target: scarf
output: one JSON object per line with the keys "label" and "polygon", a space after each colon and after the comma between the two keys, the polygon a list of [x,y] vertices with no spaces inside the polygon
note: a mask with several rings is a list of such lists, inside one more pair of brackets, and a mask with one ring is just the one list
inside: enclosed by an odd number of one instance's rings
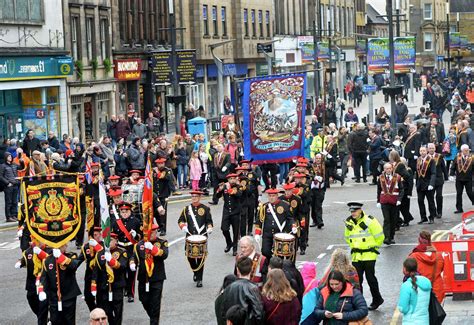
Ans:
{"label": "scarf", "polygon": [[[338,305],[339,297],[340,299],[341,292],[332,292],[328,297],[326,301],[325,308],[325,310],[327,310],[333,313],[336,313],[341,311],[337,309]],[[333,318],[330,318],[327,323],[328,324],[336,324],[337,321]]]}
{"label": "scarf", "polygon": [[418,252],[427,252],[428,247],[432,245],[425,244],[421,244],[421,243],[415,247],[412,251],[413,253]]}

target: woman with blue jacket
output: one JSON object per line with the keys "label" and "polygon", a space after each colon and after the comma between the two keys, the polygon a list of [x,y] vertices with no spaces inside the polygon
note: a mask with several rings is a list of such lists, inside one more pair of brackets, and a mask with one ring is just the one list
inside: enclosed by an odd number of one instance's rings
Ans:
{"label": "woman with blue jacket", "polygon": [[403,272],[405,276],[405,280],[401,287],[398,308],[403,315],[402,325],[414,325],[429,324],[429,304],[431,293],[431,282],[425,277],[417,274],[417,261],[413,258],[407,258],[403,264]]}

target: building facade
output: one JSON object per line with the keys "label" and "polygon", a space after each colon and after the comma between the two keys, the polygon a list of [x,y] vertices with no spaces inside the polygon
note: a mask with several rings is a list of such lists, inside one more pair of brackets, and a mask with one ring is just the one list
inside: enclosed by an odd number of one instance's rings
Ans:
{"label": "building facade", "polygon": [[[68,130],[68,121],[66,77],[72,73],[73,67],[71,58],[67,56],[64,45],[65,37],[62,22],[63,18],[61,10],[62,0],[42,0],[20,1],[12,0],[3,2],[3,6],[0,11],[0,126],[2,138],[20,138],[24,137],[28,128],[34,130],[38,138],[45,140],[49,131],[59,134]],[[56,11],[56,15],[47,14]]]}
{"label": "building facade", "polygon": [[473,49],[474,39],[474,7],[472,2],[468,0],[460,0],[456,1],[452,1],[450,8],[450,26],[449,30],[452,32],[454,31],[458,32],[462,35],[467,35],[471,50],[456,54],[456,62],[462,67],[465,63],[474,61],[474,53]]}

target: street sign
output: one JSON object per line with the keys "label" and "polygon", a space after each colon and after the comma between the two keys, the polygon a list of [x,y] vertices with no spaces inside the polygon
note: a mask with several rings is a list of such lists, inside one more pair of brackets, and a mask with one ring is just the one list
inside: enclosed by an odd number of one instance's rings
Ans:
{"label": "street sign", "polygon": [[438,55],[437,57],[437,61],[443,61],[444,60],[444,56],[442,55]]}
{"label": "street sign", "polygon": [[273,48],[272,44],[267,44],[257,43],[257,53],[271,53],[273,52]]}
{"label": "street sign", "polygon": [[[196,64],[196,50],[176,50],[177,60],[177,78],[179,83],[184,83],[195,82]],[[153,72],[155,76],[155,82],[160,84],[172,82],[172,62],[171,51],[161,51],[153,53],[153,58],[150,60],[153,65]]]}
{"label": "street sign", "polygon": [[372,85],[364,84],[363,87],[363,92],[366,93],[372,93],[376,92],[377,88],[377,86],[376,85]]}
{"label": "street sign", "polygon": [[338,52],[334,52],[333,50],[332,55],[332,60],[335,61],[346,61],[346,53],[344,52],[339,53],[341,54],[339,57]]}

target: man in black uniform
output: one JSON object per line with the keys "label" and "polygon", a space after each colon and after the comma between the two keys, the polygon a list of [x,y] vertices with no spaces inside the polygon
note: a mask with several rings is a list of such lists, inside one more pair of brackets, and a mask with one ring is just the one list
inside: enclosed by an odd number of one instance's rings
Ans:
{"label": "man in black uniform", "polygon": [[[227,175],[228,182],[222,184],[218,187],[216,195],[218,198],[222,196],[224,197],[224,202],[221,229],[226,241],[226,247],[224,251],[225,253],[229,252],[232,247],[233,251],[233,255],[237,256],[237,247],[239,238],[240,220],[240,208],[241,204],[240,200],[242,192],[238,183],[238,175],[233,173]],[[231,239],[230,230],[231,225],[232,227],[232,237]]]}
{"label": "man in black uniform", "polygon": [[[204,193],[200,191],[190,191],[192,203],[183,209],[178,220],[178,224],[181,230],[185,233],[187,237],[191,235],[202,235],[207,237],[213,230],[213,223],[210,208],[200,202],[201,197]],[[193,279],[197,287],[202,287],[202,282],[204,267],[204,261],[207,256],[207,252],[205,252],[204,260],[201,258],[192,258],[188,257],[188,261],[194,274]]]}
{"label": "man in black uniform", "polygon": [[27,273],[25,289],[27,292],[27,299],[31,309],[37,317],[37,325],[46,325],[48,316],[48,305],[47,301],[39,301],[36,285],[36,280],[41,276],[42,264],[48,255],[48,250],[44,250],[39,246],[32,245],[27,249],[22,252],[22,258],[14,265],[17,269],[26,267]]}
{"label": "man in black uniform", "polygon": [[240,189],[242,193],[240,202],[241,202],[240,210],[241,208],[240,217],[240,237],[247,235],[247,219],[249,218],[248,213],[248,208],[250,197],[250,185],[249,180],[247,175],[248,169],[244,167],[236,167],[235,170],[238,175],[239,179]]}
{"label": "man in black uniform", "polygon": [[295,224],[290,208],[290,206],[287,202],[282,201],[278,198],[279,190],[277,189],[270,189],[265,192],[268,194],[268,202],[260,205],[259,210],[259,214],[255,226],[255,239],[259,244],[262,240],[262,254],[267,258],[268,262],[272,256],[273,236],[274,234],[283,232],[287,233],[291,231],[294,236],[297,232],[296,222]]}
{"label": "man in black uniform", "polygon": [[321,154],[317,154],[314,158],[314,163],[312,167],[313,173],[313,178],[311,184],[311,192],[312,196],[311,205],[311,216],[313,220],[313,224],[317,225],[318,229],[324,227],[323,215],[323,211],[322,207],[325,197],[326,190],[329,186],[329,166],[325,160],[325,156]]}
{"label": "man in black uniform", "polygon": [[297,238],[297,242],[300,249],[300,255],[305,255],[306,244],[304,235],[305,235],[304,229],[306,224],[305,216],[301,213],[302,205],[302,201],[300,197],[294,193],[296,185],[295,183],[288,183],[283,185],[283,190],[284,188],[285,193],[279,197],[279,199],[287,202],[290,206],[290,210],[293,216],[295,222],[299,228],[299,232]]}
{"label": "man in black uniform", "polygon": [[76,253],[66,253],[67,243],[58,249],[56,248],[52,250],[52,254],[45,258],[41,275],[40,284],[38,288],[39,301],[49,300],[50,320],[52,325],[75,324],[76,306],[76,299],[81,293],[76,280],[76,271],[82,262],[77,259]]}
{"label": "man in black uniform", "polygon": [[86,263],[85,269],[84,284],[84,299],[90,311],[91,311],[97,307],[95,296],[96,290],[95,284],[92,285],[92,276],[94,268],[96,261],[95,257],[98,251],[102,249],[101,227],[95,226],[93,230],[92,236],[89,241],[81,247],[81,252],[78,259],[81,263],[85,261]]}
{"label": "man in black uniform", "polygon": [[260,180],[261,174],[259,171],[258,166],[251,166],[251,161],[247,160],[242,160],[240,163],[242,168],[247,168],[248,172],[247,175],[248,181],[248,185],[247,218],[247,234],[251,235],[253,231],[253,226],[255,222],[256,209],[258,205],[259,191],[258,187],[260,184]]}
{"label": "man in black uniform", "polygon": [[404,153],[403,155],[407,160],[408,165],[415,173],[417,165],[418,153],[420,152],[421,140],[420,135],[417,130],[416,124],[411,124],[409,127],[409,133],[406,139],[403,139],[405,143]]}
{"label": "man in black uniform", "polygon": [[163,291],[163,283],[166,277],[164,261],[168,256],[168,241],[157,236],[158,225],[153,224],[149,242],[139,241],[134,247],[134,253],[130,263],[130,267],[135,273],[138,264],[138,280],[139,298],[150,319],[150,325],[158,325],[160,316],[162,289]]}
{"label": "man in black uniform", "polygon": [[93,280],[96,284],[97,290],[97,307],[104,309],[108,317],[108,320],[111,325],[118,325],[122,324],[123,306],[123,295],[126,284],[125,274],[128,267],[128,262],[130,257],[125,250],[117,245],[118,239],[118,235],[111,232],[110,239],[110,251],[102,249],[97,253],[97,262],[94,267]]}
{"label": "man in black uniform", "polygon": [[212,178],[213,182],[213,188],[214,188],[212,200],[208,204],[217,205],[219,197],[217,195],[219,189],[222,183],[226,182],[226,177],[230,170],[231,164],[230,159],[230,155],[224,151],[224,148],[222,144],[217,144],[216,147],[217,152],[214,156],[212,160],[213,166],[212,170],[213,172]]}
{"label": "man in black uniform", "polygon": [[474,195],[472,189],[473,161],[473,156],[469,153],[470,148],[466,143],[461,146],[461,151],[451,165],[450,176],[456,176],[455,186],[456,184],[456,211],[453,213],[463,213],[463,209],[462,196],[464,188],[466,189],[466,193],[474,206]]}
{"label": "man in black uniform", "polygon": [[433,158],[436,169],[436,179],[434,191],[435,192],[436,210],[436,218],[442,218],[443,200],[443,189],[444,181],[449,179],[448,172],[445,161],[442,155],[436,152],[436,144],[432,143],[427,144],[428,154]]}
{"label": "man in black uniform", "polygon": [[[434,189],[436,181],[436,164],[432,157],[427,154],[427,147],[420,147],[420,157],[418,157],[416,167],[417,167],[416,180],[416,185],[418,197],[418,202],[421,220],[417,224],[422,224],[428,222],[431,224],[434,222],[434,218],[436,214],[436,211],[434,199]],[[428,201],[429,217],[429,221],[426,216],[426,210],[424,202],[426,196]]]}
{"label": "man in black uniform", "polygon": [[[133,245],[140,239],[141,233],[141,226],[140,221],[131,215],[131,204],[124,202],[119,206],[120,214],[120,218],[112,221],[112,231],[118,235],[118,246],[126,250],[129,257],[133,255]],[[128,302],[134,302],[135,274],[131,269],[127,269],[126,276],[126,280],[127,284],[125,293],[128,297]]]}
{"label": "man in black uniform", "polygon": [[155,188],[154,190],[158,195],[159,200],[165,212],[159,216],[160,222],[159,221],[160,233],[161,237],[166,235],[167,218],[167,200],[170,195],[174,192],[175,188],[174,178],[172,170],[164,166],[167,159],[161,158],[155,160],[156,165],[155,172],[155,178],[153,183]]}
{"label": "man in black uniform", "polygon": [[[311,191],[309,187],[306,183],[307,179],[307,174],[297,173],[293,175],[296,185],[295,190],[295,194],[301,198],[301,205],[300,212],[305,221],[305,224],[301,231],[303,232],[300,241],[300,251],[302,247],[306,248],[308,246],[309,232],[309,219],[310,211],[312,203],[312,196]],[[312,226],[316,226],[315,222]]]}

